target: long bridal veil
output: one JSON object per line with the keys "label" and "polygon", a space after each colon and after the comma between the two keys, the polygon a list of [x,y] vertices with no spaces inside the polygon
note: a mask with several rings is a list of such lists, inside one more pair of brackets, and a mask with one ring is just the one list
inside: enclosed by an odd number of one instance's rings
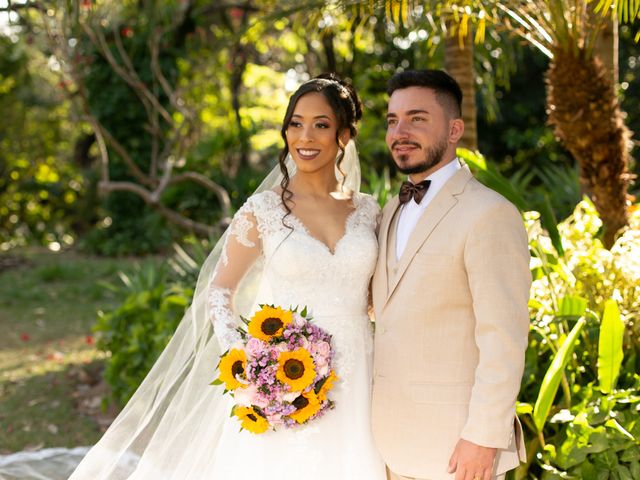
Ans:
{"label": "long bridal veil", "polygon": [[[68,480],[176,479],[196,478],[200,468],[212,454],[222,430],[223,423],[229,415],[229,405],[222,389],[209,385],[216,376],[215,369],[221,352],[213,330],[207,303],[207,292],[225,241],[226,231],[208,257],[200,272],[193,300],[172,338],[136,392],[98,443],[89,451]],[[265,286],[261,284],[262,262],[258,261],[246,275],[234,298],[235,312],[248,318],[254,309],[257,295]],[[352,139],[346,146],[341,166],[344,177],[343,188],[353,191],[360,189],[360,166],[356,148]],[[3,465],[0,458],[0,478],[35,478],[48,480],[56,477],[36,472],[38,468],[35,463],[23,462],[22,477],[18,463],[6,467],[4,474],[15,475],[3,477]],[[282,175],[276,166],[254,193],[274,188],[280,184]],[[289,156],[286,163],[291,177],[295,172],[295,165]],[[336,168],[336,179],[343,179],[342,174]],[[70,461],[77,462],[78,451],[74,450],[76,457]]]}

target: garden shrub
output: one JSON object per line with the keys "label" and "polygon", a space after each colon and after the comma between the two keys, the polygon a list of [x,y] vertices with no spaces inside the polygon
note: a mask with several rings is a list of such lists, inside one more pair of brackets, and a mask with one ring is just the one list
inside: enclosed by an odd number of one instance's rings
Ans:
{"label": "garden shrub", "polygon": [[[564,254],[558,253],[548,233],[542,229],[538,212],[528,212],[525,216],[533,258],[532,265],[533,281],[530,308],[532,323],[518,410],[526,430],[528,462],[512,474],[514,478],[558,479],[563,478],[598,479],[640,479],[640,423],[637,418],[640,407],[640,377],[638,373],[638,318],[640,311],[640,211],[634,209],[629,227],[622,232],[611,250],[605,250],[599,238],[602,224],[592,203],[585,200],[579,203],[570,217],[558,225]],[[552,389],[548,381],[555,372],[557,382]],[[612,328],[610,321],[618,322],[619,328]],[[540,408],[546,401],[550,410]],[[557,361],[564,354],[564,362]]]}
{"label": "garden shrub", "polygon": [[94,330],[97,334],[97,347],[110,353],[107,360],[104,376],[112,391],[114,399],[123,406],[133,394],[169,341],[193,296],[192,288],[168,282],[164,267],[149,267],[138,272],[138,278],[131,279],[125,276],[125,283],[130,292],[121,305],[111,312],[100,312]]}

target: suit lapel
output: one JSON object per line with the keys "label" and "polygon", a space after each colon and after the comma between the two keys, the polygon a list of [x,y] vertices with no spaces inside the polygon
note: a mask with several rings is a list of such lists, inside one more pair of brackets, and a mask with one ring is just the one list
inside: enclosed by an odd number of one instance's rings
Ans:
{"label": "suit lapel", "polygon": [[[427,240],[435,228],[449,212],[458,201],[456,197],[463,191],[466,184],[473,177],[467,166],[463,164],[461,169],[446,183],[427,207],[419,219],[413,231],[410,236],[404,252],[398,262],[396,275],[388,276],[387,302],[388,302],[418,250]],[[391,214],[389,222],[393,216]]]}
{"label": "suit lapel", "polygon": [[379,242],[378,271],[378,275],[376,275],[376,281],[380,281],[380,288],[384,291],[385,299],[388,298],[389,277],[389,273],[387,270],[387,255],[389,239],[389,230],[392,220],[396,214],[399,204],[398,196],[394,196],[389,202],[386,209],[387,211],[385,215],[383,215],[379,232]]}

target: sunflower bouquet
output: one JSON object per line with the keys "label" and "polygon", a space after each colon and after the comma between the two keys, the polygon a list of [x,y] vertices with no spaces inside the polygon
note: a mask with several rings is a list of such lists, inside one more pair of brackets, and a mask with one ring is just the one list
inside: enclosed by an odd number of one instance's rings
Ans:
{"label": "sunflower bouquet", "polygon": [[327,396],[337,378],[332,366],[333,354],[330,334],[312,323],[305,307],[299,314],[296,309],[286,310],[276,306],[261,305],[259,311],[249,320],[243,319],[247,329],[238,328],[243,339],[223,354],[218,365],[219,376],[212,384],[225,386],[225,391],[233,396],[235,404],[231,413],[240,420],[242,428],[257,434],[280,428],[291,428],[319,417],[335,405]]}

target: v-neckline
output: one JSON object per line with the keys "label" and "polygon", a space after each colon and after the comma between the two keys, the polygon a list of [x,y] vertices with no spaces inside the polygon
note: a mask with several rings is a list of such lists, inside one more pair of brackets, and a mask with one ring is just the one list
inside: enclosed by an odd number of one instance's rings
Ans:
{"label": "v-neckline", "polygon": [[[352,197],[353,209],[346,217],[344,221],[342,236],[338,239],[333,247],[333,249],[323,241],[312,234],[304,222],[292,212],[288,214],[298,225],[303,233],[309,238],[322,246],[331,257],[335,256],[338,248],[349,232],[349,225],[352,218],[358,210],[358,204],[356,199],[357,193],[355,191]],[[281,200],[280,201],[280,208],[286,212],[286,210]],[[279,194],[272,190],[268,190],[276,195],[280,198]]]}

